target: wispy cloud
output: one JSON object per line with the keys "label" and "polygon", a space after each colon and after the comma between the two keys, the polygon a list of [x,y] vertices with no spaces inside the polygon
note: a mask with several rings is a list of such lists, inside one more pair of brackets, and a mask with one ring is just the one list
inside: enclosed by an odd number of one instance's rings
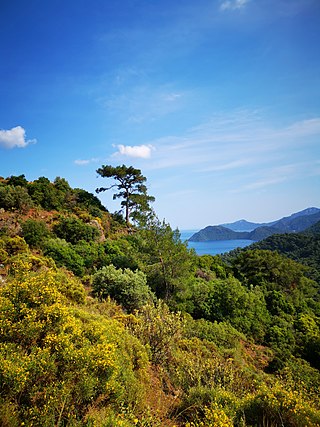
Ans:
{"label": "wispy cloud", "polygon": [[31,144],[37,143],[35,139],[29,140],[26,139],[26,132],[24,128],[20,126],[16,126],[9,130],[0,130],[0,148],[1,146],[8,149],[17,148],[24,148]]}
{"label": "wispy cloud", "polygon": [[100,161],[100,159],[98,158],[92,158],[90,159],[78,159],[74,160],[74,163],[79,166],[85,166],[92,163],[96,163]]}
{"label": "wispy cloud", "polygon": [[305,174],[306,163],[298,163],[294,164],[286,164],[279,166],[272,166],[272,165],[268,168],[264,168],[257,173],[253,171],[253,173],[249,174],[249,183],[244,185],[240,185],[230,191],[232,194],[246,192],[256,190],[262,190],[268,187],[291,181],[294,179],[299,179],[301,175]]}
{"label": "wispy cloud", "polygon": [[273,177],[259,180],[251,183],[243,187],[233,191],[234,192],[241,192],[249,190],[254,190],[261,189],[268,186],[278,184],[282,182],[286,181],[286,178],[282,176],[278,176],[280,177]]}
{"label": "wispy cloud", "polygon": [[160,170],[167,169],[169,175],[173,169],[176,173],[184,173],[187,169],[189,174],[200,183],[203,178],[219,182],[226,192],[235,193],[255,191],[282,183],[290,182],[297,179],[303,179],[308,171],[314,175],[319,168],[320,149],[318,142],[320,135],[320,118],[313,118],[299,121],[283,126],[276,126],[269,123],[263,116],[262,112],[241,110],[228,114],[214,115],[211,120],[191,129],[180,136],[170,136],[149,142],[157,149],[145,168],[159,177]]}
{"label": "wispy cloud", "polygon": [[119,150],[112,156],[125,156],[129,157],[147,159],[151,157],[152,150],[156,149],[151,145],[126,146],[121,144],[116,146]]}
{"label": "wispy cloud", "polygon": [[297,137],[311,135],[319,134],[320,132],[320,117],[315,117],[317,118],[308,119],[296,122],[281,131],[283,135],[285,135]]}
{"label": "wispy cloud", "polygon": [[78,159],[74,161],[75,164],[81,166],[88,165],[90,162],[90,160],[80,159]]}
{"label": "wispy cloud", "polygon": [[230,162],[212,166],[201,169],[201,170],[198,171],[202,173],[211,172],[226,171],[236,169],[243,167],[247,167],[249,165],[254,163],[256,159],[252,158],[244,158],[246,159],[241,159],[232,161]]}
{"label": "wispy cloud", "polygon": [[128,123],[139,124],[156,120],[180,109],[183,104],[184,93],[175,90],[170,84],[161,86],[154,86],[150,84],[144,84],[140,85],[134,85],[130,87],[123,86],[116,88],[112,94],[100,99],[100,102],[110,115],[114,114],[120,117]]}
{"label": "wispy cloud", "polygon": [[235,10],[242,9],[248,4],[250,0],[226,0],[221,3],[220,8],[222,10]]}

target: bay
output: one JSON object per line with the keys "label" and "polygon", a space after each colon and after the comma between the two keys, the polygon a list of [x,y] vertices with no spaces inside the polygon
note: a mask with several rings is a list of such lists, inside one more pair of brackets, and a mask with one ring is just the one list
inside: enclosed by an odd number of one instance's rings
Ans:
{"label": "bay", "polygon": [[[188,247],[193,248],[198,255],[203,255],[207,254],[212,255],[222,254],[223,253],[228,252],[238,247],[242,248],[247,246],[253,243],[253,241],[244,239],[240,240],[226,240],[216,241],[194,242],[188,242]],[[181,230],[180,232],[181,236],[181,240],[184,241],[188,240],[194,233],[199,230]]]}

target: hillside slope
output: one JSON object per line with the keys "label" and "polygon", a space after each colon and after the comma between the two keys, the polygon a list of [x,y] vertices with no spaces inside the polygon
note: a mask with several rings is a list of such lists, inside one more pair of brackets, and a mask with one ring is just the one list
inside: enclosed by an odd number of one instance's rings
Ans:
{"label": "hillside slope", "polygon": [[[219,256],[196,256],[180,239],[179,231],[155,217],[142,227],[128,228],[119,215],[113,215],[102,209],[94,195],[71,189],[61,178],[52,183],[44,177],[31,184],[18,177],[0,181],[1,204],[0,218],[0,425],[6,427],[30,426],[103,427],[194,427],[208,426],[253,427],[260,425],[284,425],[289,427],[320,426],[318,398],[320,391],[320,304],[317,283],[310,279],[304,266],[273,251],[253,249],[238,253],[228,264]],[[305,235],[313,235],[319,227],[314,225]],[[89,202],[89,206],[79,202],[79,193]]]}
{"label": "hillside slope", "polygon": [[[225,226],[208,226],[191,236],[189,241],[196,242],[204,241],[227,240],[245,239],[249,240],[258,241],[277,233],[294,233],[302,231],[306,229],[320,220],[320,209],[316,208],[308,208],[304,210],[293,214],[288,217],[284,217],[279,220],[264,224],[250,223],[243,220],[238,221],[229,225],[232,229]],[[235,231],[232,228],[238,228],[237,227],[251,229],[251,231]]]}

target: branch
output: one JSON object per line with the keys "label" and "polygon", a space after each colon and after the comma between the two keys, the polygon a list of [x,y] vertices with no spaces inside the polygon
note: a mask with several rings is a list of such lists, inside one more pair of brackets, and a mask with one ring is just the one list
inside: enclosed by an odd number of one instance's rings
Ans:
{"label": "branch", "polygon": [[98,193],[109,190],[115,187],[117,187],[117,184],[115,184],[111,186],[106,188],[104,187],[97,188],[95,191],[97,192],[95,193]]}

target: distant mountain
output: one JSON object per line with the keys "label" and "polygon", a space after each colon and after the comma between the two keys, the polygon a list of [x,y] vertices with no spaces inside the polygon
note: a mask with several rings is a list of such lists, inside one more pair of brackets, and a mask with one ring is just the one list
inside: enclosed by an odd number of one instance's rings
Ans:
{"label": "distant mountain", "polygon": [[239,232],[245,231],[248,232],[252,231],[258,227],[265,225],[266,224],[259,223],[255,223],[244,220],[246,219],[242,219],[235,222],[222,224],[220,225],[234,231]]}
{"label": "distant mountain", "polygon": [[311,208],[301,212],[307,211],[307,213],[301,215],[293,214],[292,216],[283,218],[280,220],[273,224],[273,226],[282,232],[299,232],[304,230],[310,227],[314,224],[320,220],[320,210],[314,211],[317,208]]}
{"label": "distant mountain", "polygon": [[189,241],[198,242],[204,241],[219,240],[227,240],[246,239],[248,232],[237,232],[222,226],[208,226],[194,234],[190,237]]}
{"label": "distant mountain", "polygon": [[320,209],[315,207],[310,207],[298,212],[293,214],[289,217],[287,218],[292,218],[292,219],[297,217],[309,215],[312,215],[320,212]]}
{"label": "distant mountain", "polygon": [[[232,223],[228,223],[220,224],[222,226],[234,231],[247,231],[249,232],[254,230],[259,227],[269,226],[273,226],[277,223],[282,222],[284,225],[291,222],[293,219],[298,218],[302,216],[307,216],[319,213],[320,209],[313,207],[308,208],[293,214],[288,217],[285,217],[279,220],[274,221],[267,223],[258,223],[250,222],[244,219],[239,220]],[[290,230],[293,231],[295,230]]]}
{"label": "distant mountain", "polygon": [[262,226],[260,227],[259,227],[254,230],[247,235],[246,239],[255,241],[259,241],[268,237],[276,233],[279,233],[279,230],[277,228],[269,226]]}
{"label": "distant mountain", "polygon": [[189,240],[195,242],[206,241],[229,240],[246,239],[255,241],[259,241],[277,233],[296,233],[304,230],[316,223],[320,220],[320,208],[311,207],[291,215],[269,223],[253,223],[242,219],[233,223],[214,226],[208,226],[191,236]]}

